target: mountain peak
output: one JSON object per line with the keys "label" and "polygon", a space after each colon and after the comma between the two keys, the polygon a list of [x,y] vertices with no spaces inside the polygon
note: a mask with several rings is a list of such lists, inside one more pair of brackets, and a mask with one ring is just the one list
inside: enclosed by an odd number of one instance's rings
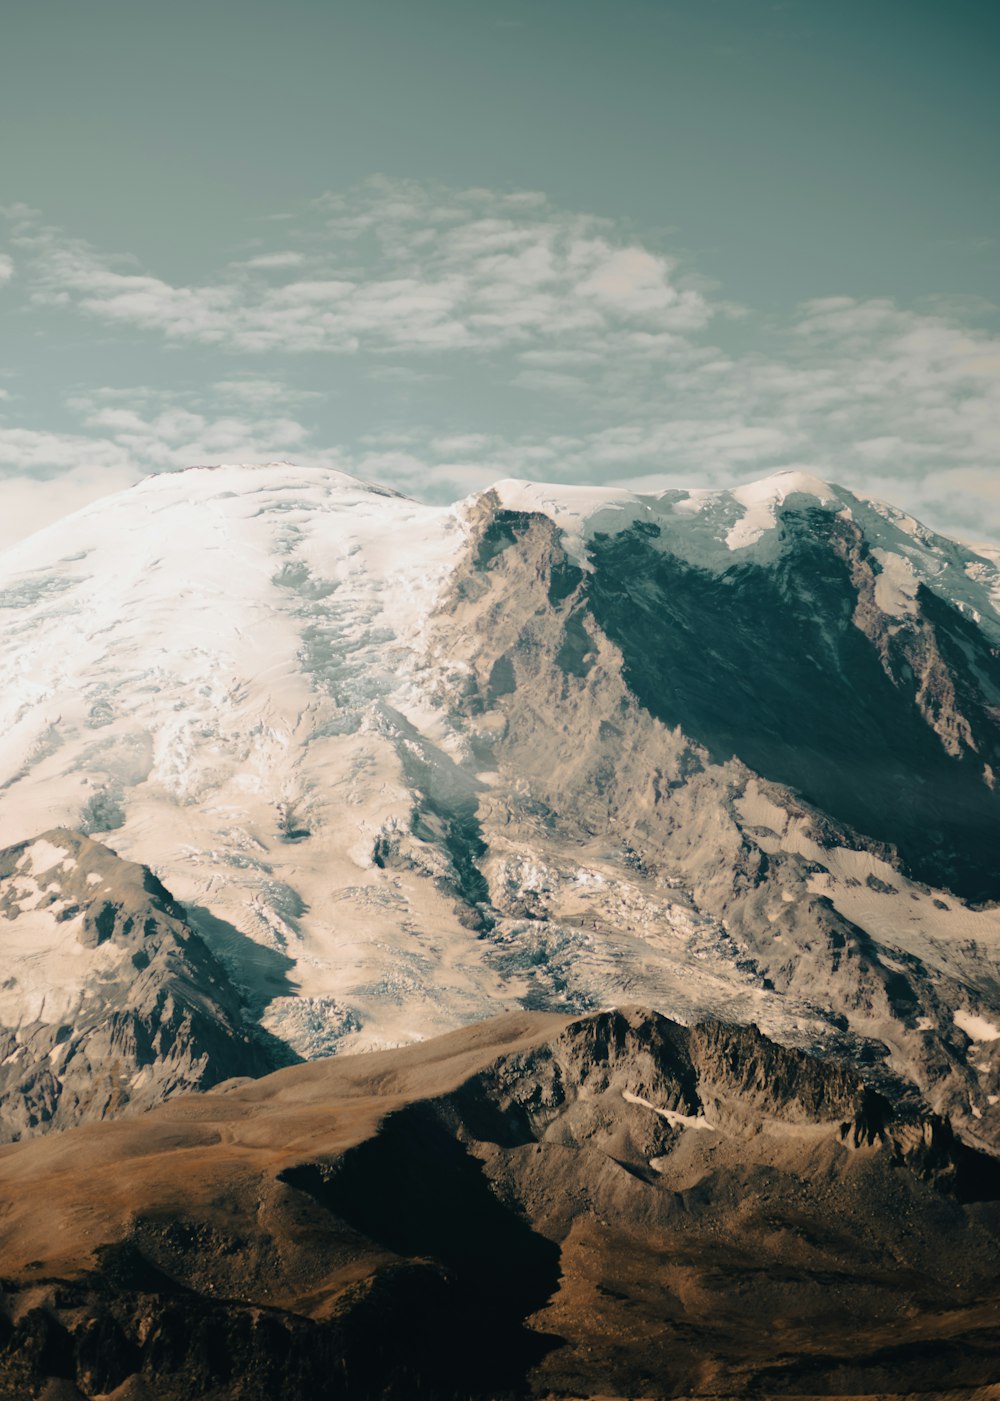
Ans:
{"label": "mountain peak", "polygon": [[403,494],[390,487],[364,479],[335,467],[321,464],[299,464],[285,460],[263,462],[225,462],[191,465],[175,471],[149,473],[130,490],[171,491],[180,488],[187,489],[195,482],[214,494],[222,482],[231,489],[238,488],[250,492],[266,489],[281,489],[303,484],[321,484],[327,490],[361,491],[382,496],[398,497]]}

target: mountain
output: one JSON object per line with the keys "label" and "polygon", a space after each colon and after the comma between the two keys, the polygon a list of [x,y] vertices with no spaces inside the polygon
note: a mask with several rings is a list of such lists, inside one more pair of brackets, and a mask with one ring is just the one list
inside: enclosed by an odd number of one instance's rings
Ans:
{"label": "mountain", "polygon": [[201,1089],[238,1075],[261,1075],[282,1061],[269,1054],[228,975],[155,876],[84,836],[60,828],[0,852],[0,916],[6,975],[0,993],[0,1142],[124,1111],[146,1109],[174,1092]]}
{"label": "mountain", "polygon": [[[453,507],[428,507],[336,472],[274,464],[165,473],[84,510],[0,555],[0,648],[6,683],[0,702],[0,843],[14,844],[54,828],[78,830],[153,870],[231,982],[247,1025],[293,1058],[400,1045],[520,1007],[572,1014],[638,1001],[681,1020],[754,1023],[785,1045],[848,1057],[894,1103],[918,1093],[975,1144],[1000,1144],[1000,792],[1000,573],[989,558],[927,530],[902,512],[793,472],[729,492],[634,493],[506,481]],[[3,1015],[11,1027],[28,1015],[14,990]]]}
{"label": "mountain", "polygon": [[687,1028],[649,1011],[625,1009],[577,1019],[519,1012],[392,1052],[323,1059],[163,1105],[139,1119],[97,1124],[0,1149],[0,1192],[7,1204],[0,1226],[0,1395],[139,1401],[336,1398],[671,1397],[988,1395],[1000,1361],[1000,1306],[995,1269],[1000,1240],[1000,1164],[960,1143],[939,1118],[895,1110],[845,1063],[781,1048],[753,1029],[709,1021]]}

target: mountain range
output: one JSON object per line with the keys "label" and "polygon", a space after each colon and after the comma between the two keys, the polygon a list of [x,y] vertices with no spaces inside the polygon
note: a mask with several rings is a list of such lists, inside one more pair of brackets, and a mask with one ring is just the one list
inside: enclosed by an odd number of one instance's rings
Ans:
{"label": "mountain range", "polygon": [[[89,506],[0,555],[0,935],[8,951],[0,1004],[0,1161],[13,1202],[0,1232],[7,1324],[0,1327],[0,1382],[14,1395],[147,1397],[302,1395],[343,1371],[333,1395],[851,1395],[918,1391],[923,1369],[986,1386],[1000,1357],[994,1260],[1000,1129],[1000,572],[993,556],[932,532],[902,511],[794,471],[729,491],[636,492],[509,481],[443,508],[331,471],[279,463],[166,472]],[[383,1329],[402,1339],[385,1370],[368,1355]],[[497,1265],[492,1284],[471,1267],[463,1233]],[[481,1369],[482,1349],[500,1350],[509,1371]],[[778,1321],[764,1344],[754,1331],[763,1307]]]}

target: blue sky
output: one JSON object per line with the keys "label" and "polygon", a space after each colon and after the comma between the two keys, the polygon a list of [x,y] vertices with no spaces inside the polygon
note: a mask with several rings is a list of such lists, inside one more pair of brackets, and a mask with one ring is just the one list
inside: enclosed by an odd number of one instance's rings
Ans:
{"label": "blue sky", "polygon": [[729,484],[790,466],[896,501],[934,525],[968,537],[1000,537],[1000,342],[1000,184],[996,169],[1000,8],[986,3],[828,0],[519,0],[499,6],[437,0],[212,4],[39,0],[5,16],[0,79],[0,542],[145,473],[204,461],[282,459],[336,464],[432,500],[452,499],[504,475],[656,486]]}

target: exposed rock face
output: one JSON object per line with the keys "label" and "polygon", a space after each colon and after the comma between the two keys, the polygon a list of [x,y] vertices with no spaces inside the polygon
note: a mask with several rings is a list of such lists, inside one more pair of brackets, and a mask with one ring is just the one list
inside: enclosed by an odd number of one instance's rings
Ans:
{"label": "exposed rock face", "polygon": [[0,852],[0,944],[6,976],[0,994],[0,1142],[151,1106],[174,1092],[208,1087],[235,1075],[263,1073],[275,1064],[247,1026],[247,1012],[226,971],[187,922],[184,911],[148,869],[117,857],[110,849],[78,833],[58,828]]}
{"label": "exposed rock face", "polygon": [[[840,1047],[863,1060],[884,1058],[887,1076],[912,1080],[942,1109],[975,1118],[974,1131],[997,1141],[994,1047],[969,1056],[962,1010],[995,1005],[1000,971],[996,910],[974,915],[912,879],[906,858],[945,885],[962,870],[990,891],[1000,809],[980,763],[998,744],[997,712],[990,707],[997,648],[953,607],[938,600],[917,618],[882,615],[863,632],[843,540],[858,548],[858,528],[820,510],[792,516],[781,526],[781,553],[719,572],[663,549],[655,521],[593,538],[586,572],[567,556],[563,532],[542,512],[509,511],[487,498],[480,504],[467,562],[438,618],[437,653],[446,669],[442,697],[459,689],[442,659],[463,657],[470,673],[455,711],[481,766],[495,771],[476,809],[495,922],[492,939],[502,958],[521,941],[537,950],[538,1006],[563,995],[579,1008],[626,998],[635,987],[655,987],[659,1005],[685,1014],[745,1015],[785,1038]],[[929,677],[956,635],[966,633],[978,659],[961,685],[982,684],[962,712],[975,717],[974,746],[957,756],[920,707]],[[594,935],[608,929],[618,966],[597,962]],[[986,1020],[984,1035],[1000,1036],[1000,1026]],[[900,672],[894,680],[876,641]],[[581,900],[582,874],[593,882]]]}
{"label": "exposed rock face", "polygon": [[846,1065],[778,1047],[754,1029],[711,1022],[687,1029],[651,1013],[626,1009],[574,1021],[542,1014],[510,1016],[404,1050],[295,1066],[250,1085],[177,1100],[146,1115],[13,1146],[0,1153],[0,1191],[11,1206],[0,1223],[4,1321],[0,1322],[0,1394],[169,1401],[340,1398],[880,1396],[958,1392],[989,1383],[1000,1365],[1000,1169],[994,1159],[958,1144],[943,1121],[894,1110]]}
{"label": "exposed rock face", "polygon": [[716,763],[735,756],[762,777],[788,786],[836,822],[897,852],[908,874],[976,901],[1000,897],[1000,874],[992,857],[1000,832],[1000,794],[983,777],[1000,763],[1000,653],[987,635],[922,584],[916,585],[911,613],[884,613],[875,602],[878,568],[858,526],[817,509],[790,517],[782,526],[784,553],[771,563],[735,563],[722,573],[699,568],[662,551],[648,533],[632,530],[593,542],[595,570],[583,593],[597,623],[621,649],[625,682],[648,711],[701,744]]}

